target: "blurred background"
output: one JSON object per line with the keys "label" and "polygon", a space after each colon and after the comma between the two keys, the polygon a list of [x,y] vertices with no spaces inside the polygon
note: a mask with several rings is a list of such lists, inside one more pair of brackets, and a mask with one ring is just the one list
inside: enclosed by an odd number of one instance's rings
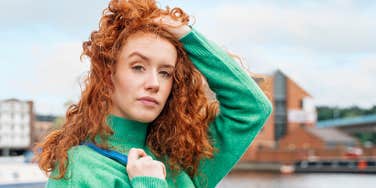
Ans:
{"label": "blurred background", "polygon": [[[320,188],[329,187],[374,187],[376,181],[376,83],[376,58],[376,1],[366,0],[309,0],[303,1],[281,0],[233,0],[183,1],[163,0],[158,3],[163,7],[181,7],[193,17],[193,26],[208,38],[214,41],[228,51],[241,57],[251,73],[257,73],[260,77],[255,78],[274,105],[274,112],[249,149],[233,170],[217,187],[291,188],[310,187]],[[16,0],[12,1],[0,1],[0,66],[0,187],[42,187],[48,178],[30,161],[33,155],[30,149],[34,143],[41,140],[50,132],[59,128],[64,121],[64,116],[67,106],[78,101],[81,89],[81,83],[88,70],[88,62],[80,60],[82,42],[88,39],[90,33],[97,28],[102,11],[108,5],[108,0],[53,1],[45,0]]]}

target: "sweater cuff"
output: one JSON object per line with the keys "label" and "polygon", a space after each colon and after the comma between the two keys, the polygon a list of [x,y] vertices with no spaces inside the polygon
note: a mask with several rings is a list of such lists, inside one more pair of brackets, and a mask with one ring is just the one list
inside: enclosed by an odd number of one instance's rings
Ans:
{"label": "sweater cuff", "polygon": [[227,57],[227,52],[223,51],[222,48],[221,48],[217,46],[213,43],[208,40],[203,36],[194,28],[192,28],[190,32],[180,39],[180,42],[183,43],[185,50],[190,54],[194,56],[207,57],[208,57],[212,58],[214,54],[215,55],[225,54]]}
{"label": "sweater cuff", "polygon": [[180,37],[179,41],[183,43],[184,43],[190,40],[192,36],[190,36],[195,34],[193,34],[195,31],[195,29],[191,27],[191,31],[190,31],[184,35],[185,36]]}
{"label": "sweater cuff", "polygon": [[168,186],[166,180],[154,177],[148,176],[135,176],[131,181],[132,187],[137,188],[167,188]]}

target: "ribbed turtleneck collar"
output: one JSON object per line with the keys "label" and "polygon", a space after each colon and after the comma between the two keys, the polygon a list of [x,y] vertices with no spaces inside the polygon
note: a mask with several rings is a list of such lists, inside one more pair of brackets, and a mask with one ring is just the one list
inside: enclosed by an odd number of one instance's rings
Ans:
{"label": "ribbed turtleneck collar", "polygon": [[127,150],[133,147],[137,148],[141,148],[144,147],[146,139],[147,133],[148,123],[143,123],[127,119],[113,115],[109,115],[107,119],[108,124],[114,132],[114,134],[108,138],[108,142],[109,144],[118,148]]}

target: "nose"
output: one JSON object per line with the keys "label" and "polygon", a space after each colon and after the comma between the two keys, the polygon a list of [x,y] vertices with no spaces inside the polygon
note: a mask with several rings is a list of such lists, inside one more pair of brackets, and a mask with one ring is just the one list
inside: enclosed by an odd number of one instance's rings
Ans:
{"label": "nose", "polygon": [[153,72],[152,74],[151,72],[147,78],[145,85],[145,89],[152,92],[157,92],[159,91],[160,83],[159,81],[158,74]]}

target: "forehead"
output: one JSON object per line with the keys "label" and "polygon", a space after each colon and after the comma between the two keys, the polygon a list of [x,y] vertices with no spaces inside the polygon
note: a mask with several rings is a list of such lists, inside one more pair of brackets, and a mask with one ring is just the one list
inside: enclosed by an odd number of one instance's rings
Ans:
{"label": "forehead", "polygon": [[120,52],[120,58],[127,58],[135,52],[139,53],[151,59],[165,62],[174,63],[176,62],[177,54],[176,48],[171,42],[166,39],[155,34],[138,32],[128,37],[122,48]]}

